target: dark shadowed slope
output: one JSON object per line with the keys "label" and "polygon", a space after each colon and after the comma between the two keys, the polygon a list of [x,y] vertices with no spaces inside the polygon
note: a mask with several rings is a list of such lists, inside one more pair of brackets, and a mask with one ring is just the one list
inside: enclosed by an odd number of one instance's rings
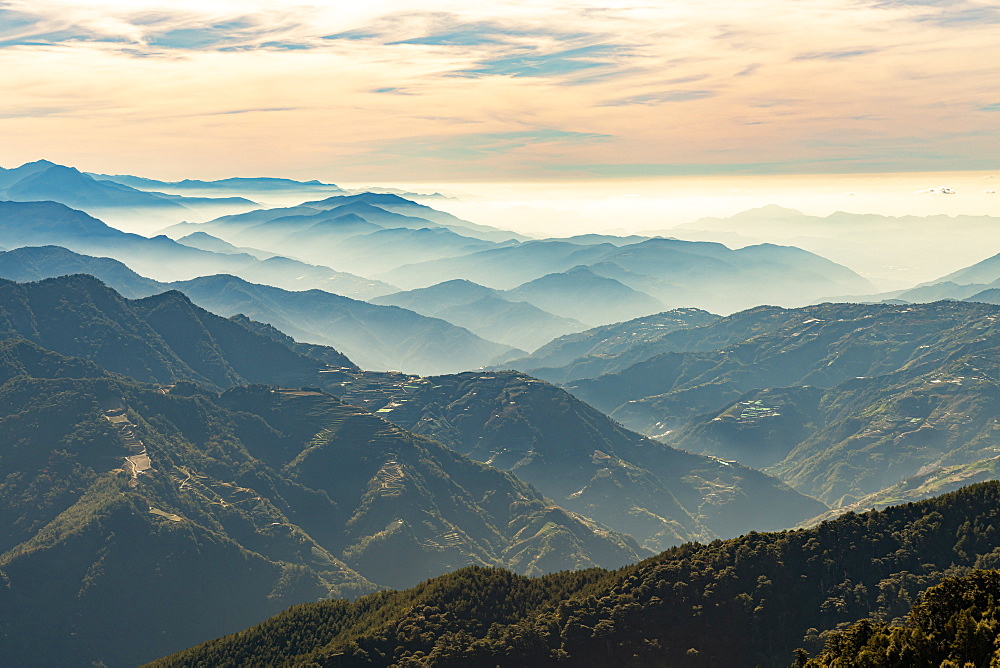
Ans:
{"label": "dark shadowed slope", "polygon": [[[298,383],[314,378],[326,365],[319,360],[295,353],[278,341],[255,333],[238,323],[218,316],[194,305],[181,293],[173,291],[137,300],[128,300],[89,275],[76,275],[24,284],[0,279],[0,338],[25,338],[63,354],[91,360],[110,370],[126,374],[143,381],[169,383],[182,379],[192,380],[219,388],[245,382]],[[353,366],[346,358],[340,357],[344,365]]]}
{"label": "dark shadowed slope", "polygon": [[58,247],[26,248],[0,254],[0,276],[26,281],[78,272],[91,273],[128,296],[141,297],[172,289],[181,290],[198,305],[228,317],[241,313],[273,325],[302,341],[331,345],[357,356],[363,367],[378,369],[403,369],[426,373],[436,373],[481,367],[499,356],[515,352],[509,347],[484,340],[466,330],[439,319],[426,317],[397,307],[378,306],[318,290],[296,292],[250,283],[234,276],[209,276],[181,282],[161,283],[142,277],[115,260],[85,256]]}

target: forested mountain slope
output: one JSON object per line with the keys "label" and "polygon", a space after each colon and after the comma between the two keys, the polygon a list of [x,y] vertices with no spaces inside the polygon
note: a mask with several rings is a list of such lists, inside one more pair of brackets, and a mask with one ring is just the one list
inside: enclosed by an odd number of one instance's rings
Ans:
{"label": "forested mountain slope", "polygon": [[547,665],[602,666],[788,666],[797,647],[819,650],[823,632],[870,615],[889,620],[906,614],[916,595],[950,575],[960,575],[975,566],[995,566],[1000,554],[1000,537],[996,529],[1000,506],[1000,483],[990,481],[927,501],[857,515],[853,513],[810,529],[769,534],[752,533],[736,539],[681,546],[619,571],[556,574],[537,579],[523,579],[501,570],[469,569],[443,576],[406,591],[381,593],[350,603],[335,601],[296,607],[255,628],[211,642],[156,662],[156,666],[243,665],[251,661],[272,665],[388,666],[413,664],[526,666]]}
{"label": "forested mountain slope", "polygon": [[[995,631],[1000,622],[1000,570],[976,570],[964,576],[948,578],[924,592],[908,614],[904,625],[890,625],[881,621],[867,619],[857,622],[846,629],[830,634],[823,652],[813,660],[799,661],[798,666],[833,668],[841,666],[862,665],[878,668],[925,665],[930,666],[980,666],[995,665],[1000,659],[1000,640]],[[1000,565],[993,560],[992,567]]]}
{"label": "forested mountain slope", "polygon": [[465,565],[504,566],[529,574],[632,562],[642,553],[634,541],[556,506],[513,476],[475,462],[319,391],[246,386],[216,394],[186,382],[160,389],[108,374],[90,362],[62,357],[25,340],[0,341],[0,582],[0,640],[5,660],[15,665],[76,665],[98,661],[126,666],[256,622],[286,606],[329,596],[355,596],[382,586],[404,586]]}
{"label": "forested mountain slope", "polygon": [[555,386],[515,372],[466,373],[425,378],[392,378],[362,372],[329,389],[349,403],[364,404],[396,424],[436,439],[459,452],[517,475],[563,506],[582,513],[620,531],[630,533],[644,546],[656,551],[686,541],[735,535],[750,528],[770,530],[793,526],[826,510],[824,505],[793,490],[771,477],[741,465],[680,451],[626,429],[608,417]]}
{"label": "forested mountain slope", "polygon": [[[167,383],[182,379],[196,381],[220,389],[246,382],[295,383],[314,378],[328,364],[294,352],[278,341],[255,333],[237,322],[225,319],[196,306],[180,292],[172,291],[137,300],[128,300],[92,277],[83,274],[22,284],[0,279],[0,338],[23,337],[62,354],[91,360],[110,370],[126,374],[141,381]],[[333,355],[326,358],[339,362],[340,366],[355,367],[345,356]]]}
{"label": "forested mountain slope", "polygon": [[[996,366],[1000,348],[999,307],[954,301],[917,305],[873,305],[827,304],[791,310],[763,307],[726,318],[705,327],[674,332],[663,340],[702,333],[709,340],[717,328],[732,332],[736,320],[754,324],[749,336],[713,351],[664,353],[616,373],[572,383],[569,390],[635,428],[659,435],[665,443],[737,461],[772,472],[802,492],[835,506],[848,505],[912,478],[916,487],[933,471],[950,469],[961,480],[977,475],[975,468],[997,456],[995,415],[1000,404]],[[914,498],[902,488],[887,500]],[[924,490],[926,496],[942,488],[936,484]]]}

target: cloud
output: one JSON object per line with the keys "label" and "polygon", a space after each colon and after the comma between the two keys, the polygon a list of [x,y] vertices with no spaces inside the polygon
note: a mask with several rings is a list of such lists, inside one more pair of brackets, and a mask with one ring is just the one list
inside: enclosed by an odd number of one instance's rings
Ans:
{"label": "cloud", "polygon": [[457,136],[420,138],[404,142],[388,144],[384,147],[385,152],[397,155],[414,156],[453,160],[474,160],[507,154],[529,146],[586,144],[606,141],[613,138],[609,135],[568,131],[549,128],[511,132],[462,134]]}
{"label": "cloud", "polygon": [[254,113],[281,112],[295,111],[296,107],[275,107],[271,108],[260,108],[240,109],[212,112],[204,115],[232,115]]}
{"label": "cloud", "polygon": [[933,22],[945,27],[961,27],[968,25],[978,27],[984,25],[1000,23],[1000,9],[992,7],[967,7],[962,9],[950,8],[935,15],[926,17],[921,20]]}
{"label": "cloud", "polygon": [[607,106],[648,105],[656,105],[674,102],[684,102],[704,99],[715,96],[717,92],[710,90],[672,90],[636,95],[604,103]]}
{"label": "cloud", "polygon": [[73,111],[73,107],[57,106],[50,107],[9,107],[0,109],[0,119],[34,118],[52,116],[63,114]]}
{"label": "cloud", "polygon": [[623,46],[602,44],[544,53],[533,47],[525,48],[514,54],[483,60],[475,67],[455,72],[461,76],[487,76],[494,75],[524,77],[549,77],[567,75],[594,68],[614,66],[615,56],[627,50]]}
{"label": "cloud", "polygon": [[856,57],[878,52],[874,49],[845,49],[841,50],[818,52],[814,52],[802,54],[795,57],[795,60],[837,60]]}
{"label": "cloud", "polygon": [[356,168],[358,179],[466,177],[465,159],[497,173],[547,174],[570,159],[605,170],[667,172],[761,165],[763,170],[855,166],[894,170],[990,164],[999,133],[987,112],[1000,110],[995,103],[996,8],[984,0],[799,0],[719,0],[709,6],[694,0],[643,4],[542,0],[505,0],[479,5],[454,0],[426,0],[419,12],[402,0],[374,0],[368,3],[277,2],[265,0],[0,0],[0,123],[8,154],[55,144],[85,156],[126,155],[154,166],[182,165],[197,153],[222,173],[283,160],[313,174],[321,167],[331,179]]}

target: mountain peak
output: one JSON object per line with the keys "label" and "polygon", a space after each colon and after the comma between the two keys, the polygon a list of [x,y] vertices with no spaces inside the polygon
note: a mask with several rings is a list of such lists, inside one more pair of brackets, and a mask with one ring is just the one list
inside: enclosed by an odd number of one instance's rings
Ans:
{"label": "mountain peak", "polygon": [[563,273],[574,276],[580,276],[590,278],[598,278],[597,274],[594,273],[591,268],[585,265],[578,265],[567,270]]}
{"label": "mountain peak", "polygon": [[28,168],[33,167],[42,167],[46,168],[54,166],[61,166],[56,163],[45,159],[38,160],[22,164],[18,169]]}
{"label": "mountain peak", "polygon": [[780,206],[778,205],[770,204],[765,206],[747,210],[730,217],[730,220],[764,220],[787,219],[804,216],[805,214],[797,210]]}

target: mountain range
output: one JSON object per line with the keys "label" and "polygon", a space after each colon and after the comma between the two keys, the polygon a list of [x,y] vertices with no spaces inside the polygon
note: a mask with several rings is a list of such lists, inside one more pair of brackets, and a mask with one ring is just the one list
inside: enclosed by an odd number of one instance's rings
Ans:
{"label": "mountain range", "polygon": [[1000,396],[994,371],[998,357],[997,305],[941,301],[925,305],[826,304],[798,309],[759,307],[702,326],[669,332],[655,344],[659,350],[673,348],[618,371],[568,383],[568,390],[634,428],[657,435],[667,444],[745,463],[776,475],[797,490],[825,501],[834,508],[876,498],[883,489],[894,488],[884,501],[918,498],[991,472],[996,457],[994,416]]}
{"label": "mountain range", "polygon": [[[162,281],[182,280],[213,273],[225,273],[287,289],[314,288],[365,299],[393,293],[395,284],[410,290],[461,279],[509,292],[508,301],[523,301],[557,317],[595,326],[630,319],[671,308],[693,306],[724,313],[765,302],[794,306],[838,295],[871,292],[873,286],[849,269],[797,248],[763,243],[733,250],[721,244],[658,238],[586,235],[566,240],[531,240],[511,232],[473,223],[392,193],[338,194],[288,207],[268,208],[226,215],[205,223],[181,223],[163,230],[168,235],[187,240],[181,246],[162,236],[149,239],[102,233],[104,250],[99,252],[92,239],[80,239],[83,226],[92,228],[86,234],[97,235],[96,224],[66,226],[63,237],[6,230],[0,237],[4,246],[56,244],[89,254],[113,255],[141,273]],[[158,185],[134,177],[98,180],[75,171],[91,188],[124,189],[141,197],[160,197],[154,191],[138,190],[119,181],[150,188]],[[236,179],[218,186],[274,188],[329,186],[269,179]],[[0,213],[1,218],[66,220],[66,212],[19,209]],[[483,324],[516,314],[494,300]],[[515,346],[544,343],[541,335],[527,341],[504,339]],[[175,182],[173,186],[210,187],[211,183]],[[44,171],[68,172],[73,169],[51,164]],[[80,185],[70,190],[84,200]],[[546,330],[555,336],[572,330]]]}
{"label": "mountain range", "polygon": [[[721,244],[658,238],[620,246],[611,243],[575,244],[560,240],[541,240],[479,251],[466,255],[405,265],[376,277],[406,288],[421,287],[460,277],[495,289],[524,290],[526,298],[531,299],[531,282],[541,279],[553,289],[538,307],[573,309],[558,315],[577,317],[589,313],[584,321],[597,326],[627,317],[620,312],[600,308],[620,300],[647,300],[628,316],[634,317],[673,307],[696,305],[711,311],[728,312],[765,302],[798,305],[834,295],[872,290],[870,283],[847,268],[797,248],[764,244],[733,250]],[[578,293],[568,293],[565,286],[580,285]],[[587,311],[588,302],[595,305]]]}
{"label": "mountain range", "polygon": [[[347,402],[369,409],[403,428],[433,438],[459,452],[517,475],[563,506],[592,517],[622,533],[630,533],[650,549],[661,549],[688,540],[730,535],[748,524],[763,529],[791,526],[827,511],[825,505],[796,493],[773,478],[738,465],[678,451],[624,429],[559,388],[516,373],[470,373],[424,379],[416,376],[363,372],[337,350],[300,344],[245,318],[226,319],[199,308],[176,290],[137,300],[127,300],[93,278],[79,275],[22,284],[4,281],[0,301],[0,338],[26,338],[57,352],[89,360],[143,381],[168,384],[187,379],[219,391],[235,384],[256,383],[322,387]],[[207,284],[208,294],[220,292]]]}
{"label": "mountain range", "polygon": [[589,516],[616,530],[634,536],[644,548],[658,550],[690,540],[705,540],[732,535],[748,527],[763,530],[793,526],[827,510],[824,504],[795,492],[774,478],[735,463],[680,451],[628,430],[557,387],[522,374],[510,372],[471,372],[426,378],[360,373],[345,373],[342,381],[328,389],[348,403],[363,405],[393,423],[436,440],[465,455],[514,474],[563,506]]}
{"label": "mountain range", "polygon": [[240,314],[271,324],[303,341],[335,346],[369,369],[406,369],[423,373],[455,371],[482,366],[500,356],[509,356],[515,349],[481,339],[467,330],[436,318],[429,318],[398,307],[379,306],[318,290],[292,291],[251,283],[230,275],[207,276],[185,281],[163,283],[140,276],[119,262],[108,258],[94,258],[52,246],[46,247],[26,247],[0,253],[0,276],[23,282],[75,273],[89,273],[131,298],[146,297],[170,290],[179,290],[198,305],[228,317]]}
{"label": "mountain range", "polygon": [[[993,601],[1000,593],[997,531],[1000,491],[1000,474],[1000,259],[981,257],[996,221],[972,217],[895,219],[839,213],[820,219],[775,206],[710,220],[662,233],[535,239],[461,219],[392,189],[346,190],[326,182],[260,178],[173,182],[99,175],[41,161],[0,172],[0,197],[41,201],[0,201],[0,287],[0,655],[11,665],[135,665],[176,651],[157,665],[781,665],[812,666],[980,663],[999,655]],[[883,294],[823,248],[885,286],[933,270],[941,278]],[[93,216],[98,210],[139,227],[175,223],[153,238],[119,230]],[[932,244],[943,224],[984,236]],[[880,256],[894,242],[901,264],[890,268]]]}
{"label": "mountain range", "polygon": [[277,191],[308,192],[321,192],[339,193],[346,192],[341,188],[333,184],[323,183],[317,180],[299,181],[284,178],[262,177],[229,178],[209,181],[190,179],[170,182],[128,175],[113,175],[94,173],[87,174],[99,181],[116,183],[145,191],[183,190],[210,193],[221,191],[230,191],[256,193]]}
{"label": "mountain range", "polygon": [[997,217],[964,215],[896,216],[851,213],[840,211],[821,217],[774,205],[749,210],[727,218],[704,218],[665,230],[642,232],[651,236],[666,234],[698,240],[712,239],[727,244],[744,245],[767,241],[794,245],[851,267],[872,280],[883,290],[896,289],[927,281],[983,259],[989,250],[1000,246]]}
{"label": "mountain range", "polygon": [[242,197],[187,197],[140,189],[121,183],[99,180],[74,168],[56,164],[46,160],[39,160],[11,169],[0,168],[0,199],[24,202],[33,201],[55,201],[95,215],[115,220],[141,221],[144,217],[164,221],[215,211],[248,210],[258,205],[254,202]]}
{"label": "mountain range", "polygon": [[562,382],[599,376],[607,372],[624,368],[656,354],[656,343],[670,332],[680,328],[701,326],[715,321],[720,317],[699,309],[680,308],[555,338],[526,357],[504,362],[502,367],[517,369],[552,382]]}
{"label": "mountain range", "polygon": [[[2,290],[19,298],[31,311],[4,309],[6,326],[29,322],[38,341],[70,348],[138,375],[149,374],[159,384],[147,385],[110,373],[93,363],[48,351],[8,330],[0,346],[0,498],[4,498],[0,551],[3,615],[0,625],[5,660],[17,665],[132,664],[253,623],[288,605],[334,595],[352,597],[385,586],[405,586],[435,574],[469,564],[510,567],[527,574],[630,562],[644,553],[632,539],[558,507],[512,475],[478,463],[315,389],[279,389],[264,384],[238,387],[219,393],[174,377],[181,375],[211,383],[213,369],[230,371],[233,380],[283,381],[298,362],[306,373],[329,368],[237,323],[195,311],[220,348],[208,351],[183,318],[186,300],[175,292],[128,304],[110,294],[80,293],[90,278],[71,277],[26,287],[3,283]],[[89,327],[83,330],[65,326],[80,314]],[[238,365],[253,359],[253,374]],[[113,322],[101,322],[101,314],[116,316]]]}
{"label": "mountain range", "polygon": [[54,202],[0,202],[0,242],[4,247],[59,245],[80,253],[115,258],[127,264],[131,269],[159,280],[184,280],[212,273],[228,273],[292,290],[316,288],[329,290],[348,295],[371,296],[395,291],[392,286],[328,268],[281,257],[258,260],[254,255],[211,252],[178,243],[163,235],[150,238],[116,229],[85,213]]}
{"label": "mountain range", "polygon": [[509,292],[491,289],[463,279],[456,279],[425,288],[399,292],[370,299],[371,303],[398,306],[432,317],[438,317],[470,330],[480,336],[526,350],[533,350],[566,333],[585,329],[585,325],[577,320],[558,316],[527,301],[521,301]]}

